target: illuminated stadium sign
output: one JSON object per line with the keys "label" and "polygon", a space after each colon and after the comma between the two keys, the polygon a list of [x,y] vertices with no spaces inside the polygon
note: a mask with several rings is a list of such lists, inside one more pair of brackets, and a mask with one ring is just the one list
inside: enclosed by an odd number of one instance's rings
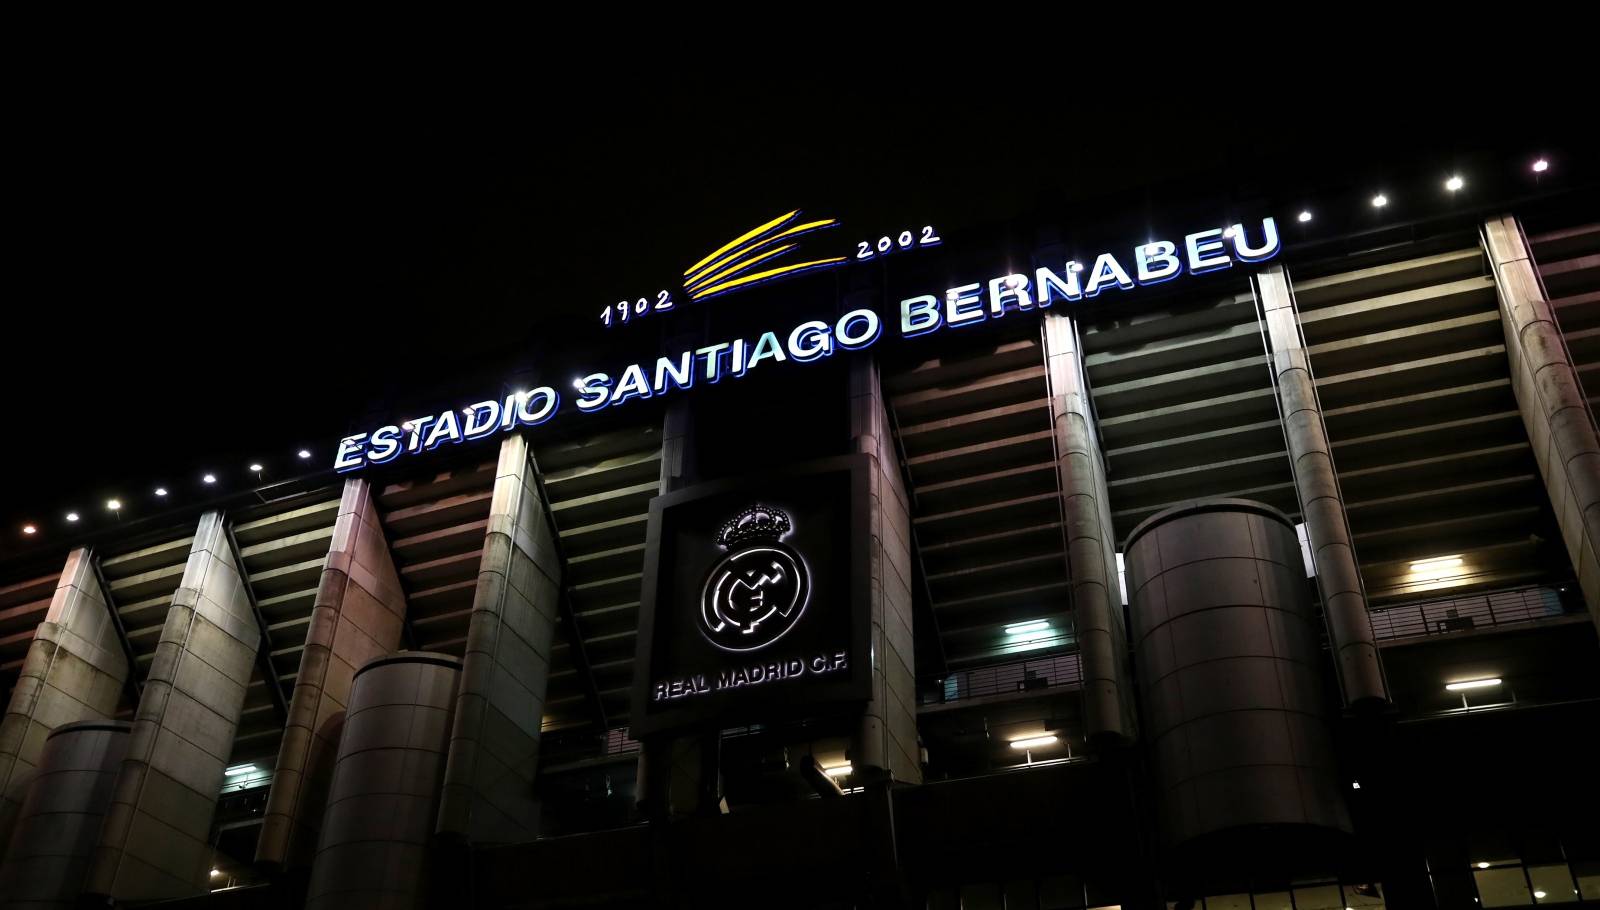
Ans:
{"label": "illuminated stadium sign", "polygon": [[[1065,304],[1094,299],[1109,291],[1124,291],[1274,257],[1282,246],[1274,219],[1264,218],[1257,229],[1241,224],[1187,234],[1180,242],[1160,240],[1134,246],[1128,254],[1104,252],[1090,259],[1037,267],[1031,274],[1011,273],[900,300],[892,317],[902,338],[911,338]],[[732,338],[695,348],[669,352],[654,360],[630,364],[617,371],[594,371],[572,383],[578,413],[593,413],[637,399],[648,399],[744,375],[764,364],[816,362],[838,352],[868,348],[881,338],[886,320],[877,310],[861,307],[832,321],[810,320],[746,338]],[[563,396],[556,386],[544,386],[347,436],[338,445],[334,468],[342,473],[388,462],[397,458],[542,424],[558,413]],[[743,258],[727,264],[727,257],[752,252],[748,234],[707,257],[690,270],[691,284],[708,297],[767,279],[817,268],[820,262],[804,261],[754,272],[733,268],[739,263],[755,268]],[[799,215],[795,212],[758,229],[760,240]],[[792,229],[820,230],[816,224],[801,223]],[[889,250],[899,241],[884,238]]]}

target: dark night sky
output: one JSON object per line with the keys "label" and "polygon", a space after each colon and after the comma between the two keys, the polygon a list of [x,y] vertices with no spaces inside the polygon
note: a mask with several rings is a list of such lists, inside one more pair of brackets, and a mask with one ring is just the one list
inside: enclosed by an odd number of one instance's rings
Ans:
{"label": "dark night sky", "polygon": [[[895,73],[793,83],[670,75],[606,84],[552,69],[496,86],[389,83],[376,72],[320,78],[214,73],[203,79],[177,68],[155,75],[133,69],[83,87],[28,95],[14,115],[8,183],[8,286],[3,353],[8,480],[0,505],[0,554],[26,519],[54,530],[68,507],[98,517],[108,494],[139,503],[157,483],[190,492],[203,468],[241,485],[252,457],[295,471],[289,452],[306,444],[328,465],[333,441],[368,409],[467,370],[488,370],[611,300],[651,290],[720,240],[795,206],[865,222],[985,224],[1046,204],[1125,193],[1132,206],[1159,204],[1148,184],[1203,179],[1224,188],[1262,179],[1320,185],[1448,159],[1484,147],[1485,124],[1471,96],[1409,110],[1375,110],[1367,93],[1347,85],[1325,97],[1278,94],[1241,103],[1219,88],[1193,96],[1151,94],[1110,75],[946,77],[942,88],[872,91]],[[1575,118],[1566,99],[1545,95],[1516,144],[1559,147]]]}

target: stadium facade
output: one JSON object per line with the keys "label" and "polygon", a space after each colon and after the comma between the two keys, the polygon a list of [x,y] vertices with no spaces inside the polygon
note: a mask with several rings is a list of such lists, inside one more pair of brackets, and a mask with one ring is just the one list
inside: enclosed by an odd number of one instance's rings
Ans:
{"label": "stadium facade", "polygon": [[34,534],[0,563],[0,893],[8,906],[541,907],[1309,908],[1526,906],[1600,901],[1600,789],[1591,742],[1600,725],[1600,432],[1600,219],[1592,192],[1564,188],[1321,232],[1308,209],[1172,214],[1170,233],[1054,213],[986,234],[912,225],[859,241],[831,219],[785,214],[723,244],[658,293],[614,305],[541,376],[456,397],[454,389],[350,429],[325,469],[73,533]]}

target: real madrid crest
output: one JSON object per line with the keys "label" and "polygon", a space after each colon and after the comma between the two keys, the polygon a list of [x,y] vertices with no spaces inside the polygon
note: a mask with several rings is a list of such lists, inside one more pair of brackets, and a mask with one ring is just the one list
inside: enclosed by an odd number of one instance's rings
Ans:
{"label": "real madrid crest", "polygon": [[722,526],[716,534],[716,543],[728,551],[711,569],[703,587],[700,610],[701,631],[713,645],[728,651],[754,651],[773,643],[794,627],[804,612],[810,593],[810,578],[804,560],[794,550],[780,541],[793,529],[787,514],[780,510],[755,504]]}

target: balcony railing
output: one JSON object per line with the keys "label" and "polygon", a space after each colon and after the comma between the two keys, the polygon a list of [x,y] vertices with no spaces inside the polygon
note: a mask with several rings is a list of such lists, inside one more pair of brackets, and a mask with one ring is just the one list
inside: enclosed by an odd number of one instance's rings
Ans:
{"label": "balcony railing", "polygon": [[1573,613],[1555,588],[1542,586],[1520,588],[1414,603],[1374,610],[1370,615],[1375,638],[1382,640],[1445,634],[1483,628],[1540,621]]}
{"label": "balcony railing", "polygon": [[953,702],[971,698],[1078,684],[1083,680],[1080,654],[1075,651],[952,673],[942,678],[936,689],[923,691],[919,700],[923,705]]}

